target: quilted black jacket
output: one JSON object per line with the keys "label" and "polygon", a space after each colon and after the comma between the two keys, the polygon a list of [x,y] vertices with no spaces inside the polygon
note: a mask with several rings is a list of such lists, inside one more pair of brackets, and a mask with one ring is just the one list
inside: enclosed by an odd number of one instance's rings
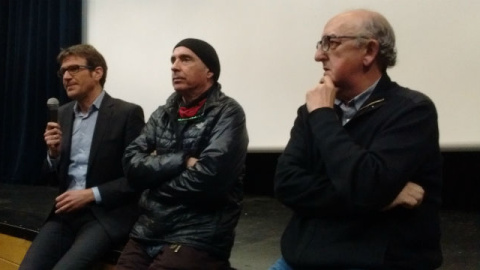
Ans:
{"label": "quilted black jacket", "polygon": [[[134,189],[144,190],[139,203],[141,214],[131,233],[131,238],[147,245],[178,244],[199,248],[222,258],[228,258],[234,241],[234,231],[240,215],[243,194],[242,181],[244,174],[248,140],[244,110],[235,100],[224,95],[218,83],[210,89],[205,103],[196,116],[187,121],[178,121],[177,114],[180,95],[176,93],[171,95],[164,106],[160,106],[151,116],[141,135],[127,147],[124,158],[124,166],[127,177]],[[195,157],[199,160],[192,168],[186,168],[185,160],[189,157]]]}

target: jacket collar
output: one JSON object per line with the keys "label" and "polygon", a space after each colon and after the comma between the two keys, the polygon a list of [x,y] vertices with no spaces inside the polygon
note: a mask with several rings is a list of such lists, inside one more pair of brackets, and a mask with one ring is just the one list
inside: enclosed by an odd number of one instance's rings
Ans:
{"label": "jacket collar", "polygon": [[[101,149],[101,144],[105,135],[111,130],[110,126],[112,123],[111,117],[112,119],[114,112],[114,100],[105,91],[105,96],[104,96],[100,106],[99,110],[92,140],[90,156],[89,157],[89,166],[93,163],[94,159],[97,154],[98,150]],[[88,171],[87,173],[87,180],[88,178]]]}
{"label": "jacket collar", "polygon": [[392,86],[392,82],[389,76],[385,72],[378,82],[371,95],[362,105],[358,110],[354,117],[354,119],[366,113],[376,109],[384,105],[388,99],[388,91]]}
{"label": "jacket collar", "polygon": [[[217,82],[206,92],[208,92],[207,97],[207,101],[204,106],[206,106],[206,110],[207,108],[215,104],[219,99],[221,95],[221,85]],[[180,98],[181,100],[181,96],[178,92],[173,92],[169,97],[166,102],[165,108],[167,112],[171,113],[176,115],[179,105],[178,106]]]}

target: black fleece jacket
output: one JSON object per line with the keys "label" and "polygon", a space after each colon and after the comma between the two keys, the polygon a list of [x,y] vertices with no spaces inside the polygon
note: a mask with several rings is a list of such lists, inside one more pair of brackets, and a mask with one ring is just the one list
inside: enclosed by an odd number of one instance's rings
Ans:
{"label": "black fleece jacket", "polygon": [[[434,269],[441,264],[442,258],[440,247],[439,209],[441,201],[442,169],[436,109],[430,99],[421,93],[394,84],[385,73],[380,80],[372,94],[350,121],[343,127],[335,110],[330,108],[322,108],[309,113],[304,106],[300,107],[287,147],[279,159],[275,177],[275,195],[284,204],[293,210],[294,214],[283,235],[281,244],[283,257],[296,269],[335,269],[350,268],[385,269]],[[418,183],[425,191],[424,203],[413,209],[398,207],[387,211],[382,210],[395,199],[408,181]]]}

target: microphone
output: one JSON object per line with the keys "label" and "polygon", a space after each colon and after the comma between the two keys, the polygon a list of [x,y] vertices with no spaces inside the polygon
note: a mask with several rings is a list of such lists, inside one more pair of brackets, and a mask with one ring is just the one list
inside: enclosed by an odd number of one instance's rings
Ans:
{"label": "microphone", "polygon": [[47,100],[47,106],[49,110],[49,122],[57,122],[58,120],[58,114],[59,102],[57,98],[52,97]]}

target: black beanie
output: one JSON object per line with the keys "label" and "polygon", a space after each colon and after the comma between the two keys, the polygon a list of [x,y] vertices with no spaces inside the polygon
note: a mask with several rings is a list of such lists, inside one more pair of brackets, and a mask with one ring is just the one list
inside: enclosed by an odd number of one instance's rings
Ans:
{"label": "black beanie", "polygon": [[204,41],[197,39],[192,38],[188,38],[181,41],[176,45],[175,45],[174,49],[181,46],[188,48],[196,54],[208,68],[213,74],[213,79],[216,83],[220,74],[220,66],[219,59],[215,50],[211,45]]}

